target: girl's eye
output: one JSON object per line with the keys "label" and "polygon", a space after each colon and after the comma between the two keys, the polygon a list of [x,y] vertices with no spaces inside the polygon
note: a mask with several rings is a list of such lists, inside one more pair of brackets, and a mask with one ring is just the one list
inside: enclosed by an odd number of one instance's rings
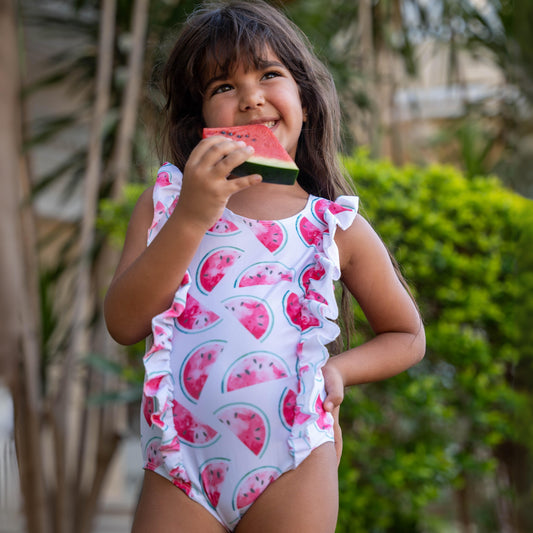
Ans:
{"label": "girl's eye", "polygon": [[218,94],[220,94],[228,91],[232,89],[232,86],[229,84],[222,84],[215,87],[212,92],[213,95]]}
{"label": "girl's eye", "polygon": [[270,79],[281,76],[282,75],[280,72],[276,71],[267,71],[263,76],[264,79]]}

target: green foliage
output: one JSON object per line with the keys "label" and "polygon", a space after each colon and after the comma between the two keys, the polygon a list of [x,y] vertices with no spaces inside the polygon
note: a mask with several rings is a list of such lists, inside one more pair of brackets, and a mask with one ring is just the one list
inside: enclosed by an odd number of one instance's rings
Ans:
{"label": "green foliage", "polygon": [[[344,161],[359,191],[365,216],[369,219],[402,266],[419,304],[426,324],[427,352],[424,361],[407,372],[385,382],[352,388],[348,393],[342,411],[345,446],[340,472],[341,506],[338,531],[393,532],[420,530],[426,505],[451,485],[459,488],[469,479],[482,483],[490,481],[495,465],[495,449],[502,443],[513,440],[531,448],[533,363],[531,328],[527,325],[532,305],[525,296],[533,290],[533,213],[531,202],[505,189],[494,177],[466,178],[453,168],[440,166],[396,168],[387,162],[370,160],[363,151]],[[358,342],[365,341],[364,327]]]}
{"label": "green foliage", "polygon": [[124,187],[122,200],[119,203],[108,198],[102,199],[99,204],[99,214],[97,222],[97,227],[108,235],[112,244],[121,249],[125,238],[127,227],[135,205],[140,195],[146,188],[146,184],[130,183]]}

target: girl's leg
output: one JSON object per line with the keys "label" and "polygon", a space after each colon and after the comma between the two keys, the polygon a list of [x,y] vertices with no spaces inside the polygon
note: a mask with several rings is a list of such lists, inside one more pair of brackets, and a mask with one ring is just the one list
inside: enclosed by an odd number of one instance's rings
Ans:
{"label": "girl's leg", "polygon": [[337,460],[334,443],[326,443],[317,448],[301,463],[299,467],[284,474],[269,486],[244,515],[236,529],[236,533],[292,533],[296,532],[317,533],[334,533],[338,515],[338,487]]}
{"label": "girl's leg", "polygon": [[141,493],[132,528],[132,533],[226,533],[226,529],[205,509],[199,504],[191,499],[182,491],[165,478],[153,472],[146,470]]}

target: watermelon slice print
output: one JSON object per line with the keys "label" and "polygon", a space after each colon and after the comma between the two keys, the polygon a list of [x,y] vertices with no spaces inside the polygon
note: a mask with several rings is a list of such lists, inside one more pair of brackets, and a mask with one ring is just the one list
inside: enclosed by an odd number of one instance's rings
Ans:
{"label": "watermelon slice print", "polygon": [[287,237],[285,228],[282,225],[275,221],[267,221],[243,219],[243,223],[249,226],[255,236],[271,253],[276,254],[280,252],[284,247],[287,241]]}
{"label": "watermelon slice print", "polygon": [[324,268],[321,264],[317,262],[309,265],[305,267],[300,276],[299,283],[304,292],[308,291],[310,286],[311,280],[320,280],[325,276],[326,272]]}
{"label": "watermelon slice print", "polygon": [[224,349],[226,341],[220,340],[214,340],[203,343],[195,348],[187,355],[180,368],[179,380],[180,386],[183,392],[188,399],[195,403],[199,398],[209,374],[209,369],[215,362]]}
{"label": "watermelon slice print", "polygon": [[279,405],[279,415],[284,427],[290,431],[296,421],[297,424],[302,424],[310,418],[310,415],[301,413],[300,409],[297,405],[296,401],[297,399],[297,395],[296,391],[288,387],[282,393]]}
{"label": "watermelon slice print", "polygon": [[319,198],[313,202],[312,208],[312,212],[316,219],[322,223],[326,224],[324,216],[325,212],[328,210],[334,215],[346,211],[352,211],[352,208],[346,207],[332,201],[323,198]]}
{"label": "watermelon slice print", "polygon": [[226,218],[222,217],[207,231],[208,234],[213,235],[226,235],[226,236],[238,234],[241,230],[232,222]]}
{"label": "watermelon slice print", "polygon": [[255,469],[249,472],[240,480],[235,489],[233,496],[232,503],[233,509],[241,511],[241,514],[262,494],[267,487],[281,475],[281,470],[273,466],[264,466]]}
{"label": "watermelon slice print", "polygon": [[333,427],[332,422],[332,415],[323,408],[323,401],[319,394],[315,403],[315,411],[318,415],[318,418],[315,422],[319,429],[326,432],[331,431],[332,427]]}
{"label": "watermelon slice print", "polygon": [[181,441],[193,447],[205,447],[211,445],[220,437],[219,433],[209,426],[200,422],[183,406],[175,400],[173,400],[173,417],[176,430]]}
{"label": "watermelon slice print", "polygon": [[200,483],[206,497],[214,509],[217,507],[221,493],[220,489],[225,480],[226,475],[229,469],[229,464],[230,460],[226,458],[219,457],[210,459],[200,466]]}
{"label": "watermelon slice print", "polygon": [[270,434],[270,427],[269,422],[266,416],[258,407],[243,403],[232,403],[222,407],[215,412],[220,422],[226,426],[249,450],[257,456],[261,457],[268,445]]}
{"label": "watermelon slice print", "polygon": [[197,285],[200,291],[205,294],[210,293],[226,274],[227,270],[230,269],[241,256],[244,250],[232,247],[221,247],[209,252],[201,261],[197,271]]}
{"label": "watermelon slice print", "polygon": [[240,274],[235,282],[235,287],[244,287],[264,285],[273,285],[283,281],[287,281],[289,282],[293,280],[294,272],[292,269],[279,262],[260,262],[252,265]]}
{"label": "watermelon slice print", "polygon": [[306,217],[302,215],[303,216],[298,217],[296,226],[298,234],[304,243],[309,246],[314,246],[317,250],[322,251],[323,249],[323,234],[328,232],[326,229],[321,229],[316,226]]}
{"label": "watermelon slice print", "polygon": [[222,135],[233,139],[242,141],[254,148],[254,153],[248,160],[234,169],[233,174],[237,176],[244,176],[256,173],[260,174],[265,182],[293,185],[298,174],[298,168],[283,146],[279,142],[272,130],[263,124],[254,124],[252,125],[238,126],[223,128],[204,128],[203,133],[204,138],[216,135]]}
{"label": "watermelon slice print", "polygon": [[225,307],[254,337],[262,342],[269,334],[272,328],[273,322],[273,314],[271,309],[267,302],[256,297],[252,296],[239,296],[227,299],[223,301]]}
{"label": "watermelon slice print", "polygon": [[304,332],[314,327],[320,326],[320,320],[310,312],[308,308],[300,302],[297,294],[289,291],[285,294],[284,301],[284,313],[291,324]]}
{"label": "watermelon slice print", "polygon": [[207,309],[203,306],[193,297],[189,294],[187,294],[185,309],[183,311],[177,318],[175,322],[178,329],[186,333],[193,333],[204,330],[215,325],[219,321],[220,317],[215,313]]}
{"label": "watermelon slice print", "polygon": [[158,437],[154,437],[149,440],[145,448],[144,456],[146,457],[146,463],[144,467],[145,468],[153,471],[163,463],[162,455],[160,449],[161,439]]}
{"label": "watermelon slice print", "polygon": [[146,395],[147,394],[143,393],[142,404],[142,408],[143,414],[147,424],[151,427],[153,422],[152,421],[152,415],[155,411],[155,399]]}
{"label": "watermelon slice print", "polygon": [[156,183],[162,187],[165,187],[170,185],[171,184],[171,180],[170,175],[168,172],[164,171],[160,171],[157,176]]}
{"label": "watermelon slice print", "polygon": [[222,386],[222,392],[229,392],[262,383],[288,377],[290,372],[286,362],[279,356],[269,352],[251,352],[240,357],[229,367],[223,379]]}

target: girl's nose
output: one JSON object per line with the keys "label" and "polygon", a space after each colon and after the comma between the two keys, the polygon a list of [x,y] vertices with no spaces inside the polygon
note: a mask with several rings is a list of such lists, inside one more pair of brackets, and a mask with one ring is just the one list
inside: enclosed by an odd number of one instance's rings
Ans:
{"label": "girl's nose", "polygon": [[243,111],[254,109],[261,106],[265,103],[263,92],[257,87],[249,87],[251,88],[246,88],[241,91],[240,105],[240,109]]}

